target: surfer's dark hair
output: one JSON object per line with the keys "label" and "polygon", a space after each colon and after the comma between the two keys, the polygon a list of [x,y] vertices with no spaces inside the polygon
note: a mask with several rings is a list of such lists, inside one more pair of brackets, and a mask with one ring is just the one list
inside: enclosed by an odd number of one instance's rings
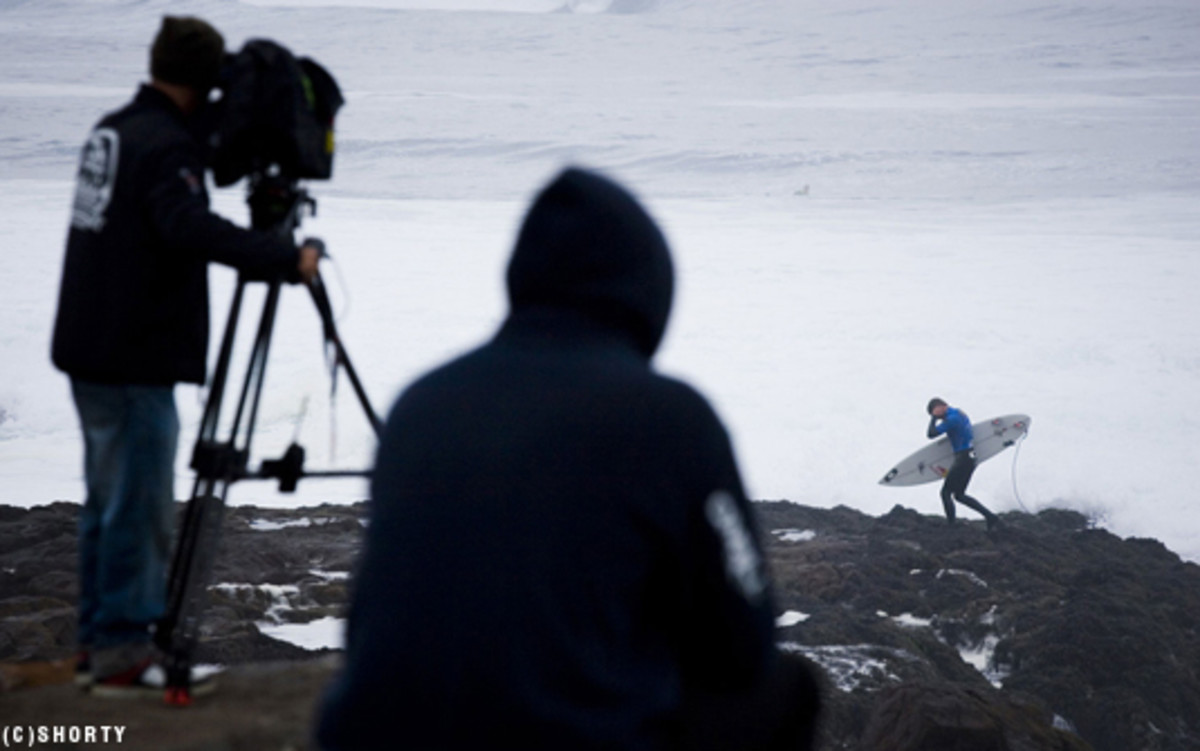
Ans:
{"label": "surfer's dark hair", "polygon": [[938,406],[948,406],[946,402],[940,398],[934,396],[929,402],[927,406],[927,413],[932,415],[934,409]]}

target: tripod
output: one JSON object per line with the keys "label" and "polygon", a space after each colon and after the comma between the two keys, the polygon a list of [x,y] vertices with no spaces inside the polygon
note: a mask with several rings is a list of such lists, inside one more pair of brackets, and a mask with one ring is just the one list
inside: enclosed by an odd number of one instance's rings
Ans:
{"label": "tripod", "polygon": [[[365,476],[367,471],[304,471],[304,448],[293,442],[279,460],[263,461],[256,471],[249,468],[250,449],[264,383],[267,361],[282,283],[282,279],[256,280],[239,275],[191,462],[196,478],[177,541],[168,581],[167,609],[155,632],[155,641],[164,653],[167,676],[166,703],[182,707],[191,703],[191,671],[200,622],[218,546],[227,493],[232,484],[243,479],[278,479],[282,492],[293,492],[302,477],[340,477]],[[256,175],[251,178],[250,205],[252,227],[277,232],[290,239],[299,225],[304,209],[315,211],[315,201],[297,184],[279,177]],[[245,286],[266,281],[267,292],[232,424],[225,439],[218,438],[219,424]],[[319,272],[307,286],[322,322],[326,344],[332,351],[332,378],[343,368],[377,437],[382,426],[349,359],[336,328],[328,296]]]}

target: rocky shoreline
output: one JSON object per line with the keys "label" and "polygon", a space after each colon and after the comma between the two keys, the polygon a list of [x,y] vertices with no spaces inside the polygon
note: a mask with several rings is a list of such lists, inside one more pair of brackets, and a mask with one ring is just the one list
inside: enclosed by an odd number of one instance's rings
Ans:
{"label": "rocky shoreline", "polygon": [[[786,502],[756,503],[779,600],[778,640],[782,648],[803,654],[821,668],[827,700],[822,748],[847,750],[945,748],[1083,751],[1196,751],[1200,741],[1200,566],[1185,562],[1155,541],[1117,538],[1074,512],[1050,509],[1036,515],[1006,514],[1004,528],[991,534],[972,521],[949,529],[942,518],[899,507],[878,518],[847,508],[819,509]],[[170,749],[307,748],[312,709],[325,682],[337,667],[339,630],[367,512],[365,503],[285,509],[228,508],[198,659],[227,667],[219,694],[181,712],[158,706],[112,707],[63,685],[31,686],[63,679],[73,647],[76,505],[59,503],[29,509],[0,506],[0,715],[29,726],[109,721],[134,727],[120,747]]]}

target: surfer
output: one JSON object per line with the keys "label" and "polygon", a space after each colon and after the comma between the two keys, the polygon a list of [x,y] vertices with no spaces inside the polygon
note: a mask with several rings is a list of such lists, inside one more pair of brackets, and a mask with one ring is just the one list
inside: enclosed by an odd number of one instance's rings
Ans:
{"label": "surfer", "polygon": [[928,402],[927,411],[931,417],[926,436],[932,439],[944,434],[948,435],[955,458],[945,477],[940,493],[949,525],[955,523],[955,501],[975,510],[983,515],[989,531],[999,524],[999,518],[976,499],[965,493],[977,463],[973,443],[973,430],[968,416],[959,409],[950,406],[942,399],[935,397]]}

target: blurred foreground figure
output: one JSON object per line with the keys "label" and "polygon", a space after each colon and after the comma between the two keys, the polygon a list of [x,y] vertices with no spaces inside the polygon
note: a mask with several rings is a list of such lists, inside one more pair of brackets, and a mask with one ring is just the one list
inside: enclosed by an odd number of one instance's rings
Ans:
{"label": "blurred foreground figure", "polygon": [[654,373],[650,361],[663,335],[672,299],[673,269],[664,237],[633,196],[605,178],[572,168],[544,188],[526,218],[507,272],[510,313],[494,340],[411,384],[393,408],[381,441],[372,484],[372,512],[350,612],[346,668],[328,692],[317,732],[324,750],[347,749],[805,749],[810,745],[819,698],[806,664],[775,651],[774,612],[761,548],[725,430],[703,397],[686,385]]}

